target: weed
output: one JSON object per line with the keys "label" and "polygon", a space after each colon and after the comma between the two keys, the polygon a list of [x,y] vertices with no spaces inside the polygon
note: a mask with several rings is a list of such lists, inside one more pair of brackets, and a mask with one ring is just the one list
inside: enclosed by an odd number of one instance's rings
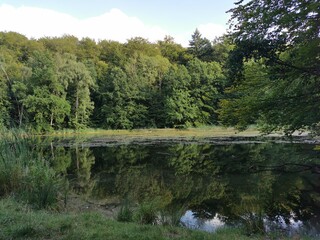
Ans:
{"label": "weed", "polygon": [[124,222],[129,222],[133,221],[133,210],[131,209],[129,204],[128,201],[125,201],[123,205],[120,208],[119,212],[118,212],[116,217],[117,221]]}
{"label": "weed", "polygon": [[36,151],[36,139],[32,138],[21,132],[10,132],[0,133],[1,137],[0,144],[0,196],[13,195],[33,205],[37,208],[46,208],[56,203],[60,186],[60,182],[54,170],[50,168],[47,161]]}
{"label": "weed", "polygon": [[52,206],[57,203],[59,190],[60,190],[60,181],[53,170],[50,168],[46,162],[39,162],[37,165],[31,166],[29,170],[29,174],[24,178],[23,186],[24,188],[20,190],[21,197],[36,208],[38,209],[47,208]]}
{"label": "weed", "polygon": [[153,201],[149,201],[151,202],[145,202],[139,205],[137,209],[134,212],[133,219],[137,222],[141,224],[151,224],[153,225],[157,223],[158,219],[158,208],[157,204]]}

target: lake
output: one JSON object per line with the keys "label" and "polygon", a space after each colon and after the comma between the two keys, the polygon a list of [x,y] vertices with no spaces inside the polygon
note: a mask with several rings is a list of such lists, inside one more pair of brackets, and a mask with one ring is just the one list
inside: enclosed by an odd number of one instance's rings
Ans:
{"label": "lake", "polygon": [[298,234],[305,234],[320,237],[320,146],[313,144],[281,142],[247,141],[183,141],[178,139],[168,141],[148,140],[144,141],[116,142],[109,140],[97,145],[95,141],[82,143],[54,143],[52,148],[47,151],[53,158],[52,164],[56,171],[67,174],[72,191],[83,197],[92,203],[96,203],[114,213],[124,206],[129,206],[134,209],[143,206],[148,206],[154,209],[157,217],[150,221],[154,224],[175,224],[185,227],[213,232],[222,227],[235,227],[242,226],[249,233],[274,232],[282,235],[291,236]]}

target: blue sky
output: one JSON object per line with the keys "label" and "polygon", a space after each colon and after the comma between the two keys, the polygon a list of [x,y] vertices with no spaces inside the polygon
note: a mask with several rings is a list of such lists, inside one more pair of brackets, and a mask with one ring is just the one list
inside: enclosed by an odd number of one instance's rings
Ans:
{"label": "blue sky", "polygon": [[97,40],[108,39],[124,42],[131,37],[139,36],[147,38],[151,41],[161,40],[166,35],[171,35],[179,43],[186,45],[193,31],[198,28],[204,37],[208,37],[211,41],[216,36],[221,35],[227,27],[226,23],[229,17],[226,11],[233,7],[234,0],[180,0],[164,0],[160,1],[144,0],[86,0],[27,0],[23,1],[19,0],[0,0],[0,31],[17,31],[30,37],[53,36],[67,34],[71,34],[81,38],[87,36]]}

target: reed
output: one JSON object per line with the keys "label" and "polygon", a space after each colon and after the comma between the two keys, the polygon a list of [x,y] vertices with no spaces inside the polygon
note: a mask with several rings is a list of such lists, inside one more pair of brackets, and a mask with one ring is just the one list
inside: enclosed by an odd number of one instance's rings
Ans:
{"label": "reed", "polygon": [[46,208],[53,205],[57,202],[60,186],[60,181],[56,173],[50,167],[47,160],[37,151],[36,139],[35,139],[20,131],[0,132],[1,137],[0,140],[0,197],[11,195],[19,199],[27,202],[37,208]]}

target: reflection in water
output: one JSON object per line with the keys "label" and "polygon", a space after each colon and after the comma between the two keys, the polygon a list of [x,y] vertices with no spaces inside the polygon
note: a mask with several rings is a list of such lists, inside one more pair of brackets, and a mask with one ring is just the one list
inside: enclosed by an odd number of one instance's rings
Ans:
{"label": "reflection in water", "polygon": [[[311,221],[304,223],[300,220],[295,220],[295,216],[291,216],[288,223],[282,216],[278,216],[278,220],[271,220],[267,218],[268,217],[263,218],[263,224],[264,232],[270,233],[271,232],[280,232],[285,233],[286,236],[294,236],[303,233],[308,234],[314,236],[318,236],[320,231],[319,226],[310,225]],[[181,218],[181,224],[186,227],[192,229],[197,229],[209,232],[214,232],[222,227],[228,227],[228,225],[222,220],[223,218],[217,214],[210,219],[201,219],[196,217],[194,213],[189,209]]]}
{"label": "reflection in water", "polygon": [[311,145],[270,143],[252,144],[232,144],[224,145],[171,143],[173,144],[151,144],[142,145],[134,144],[87,148],[70,147],[70,148],[57,147],[53,164],[56,170],[70,175],[72,180],[71,184],[76,192],[97,200],[112,199],[119,204],[125,199],[129,200],[133,206],[149,202],[157,202],[156,209],[162,212],[169,213],[181,219],[181,223],[187,227],[212,231],[222,226],[244,226],[248,233],[257,232],[279,231],[289,236],[297,232],[305,232],[315,235],[320,233],[319,222],[320,210],[320,179],[318,175],[320,151]]}
{"label": "reflection in water", "polygon": [[196,229],[203,230],[209,232],[213,232],[220,228],[225,226],[225,223],[221,220],[217,214],[212,218],[208,220],[205,220],[195,217],[194,213],[192,211],[188,210],[181,218],[181,224],[186,227],[192,229]]}

